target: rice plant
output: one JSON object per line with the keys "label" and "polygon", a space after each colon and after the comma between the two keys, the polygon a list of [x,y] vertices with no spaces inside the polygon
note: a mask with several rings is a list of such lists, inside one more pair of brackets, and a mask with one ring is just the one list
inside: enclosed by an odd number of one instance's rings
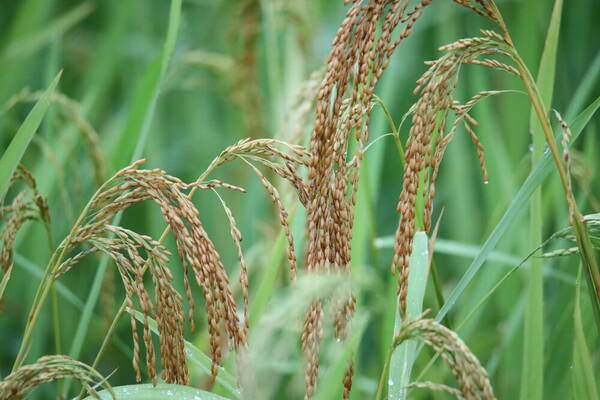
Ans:
{"label": "rice plant", "polygon": [[88,398],[117,399],[395,399],[597,398],[600,320],[600,272],[598,264],[597,122],[600,56],[594,42],[600,8],[590,0],[578,0],[577,7],[563,7],[563,1],[425,0],[347,0],[343,2],[226,1],[115,2],[26,2],[5,5],[0,16],[0,127],[4,149],[0,158],[0,399]]}

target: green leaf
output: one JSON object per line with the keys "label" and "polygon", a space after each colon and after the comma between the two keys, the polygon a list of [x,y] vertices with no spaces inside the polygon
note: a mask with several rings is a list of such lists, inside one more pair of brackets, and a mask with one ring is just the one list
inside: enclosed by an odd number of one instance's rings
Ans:
{"label": "green leaf", "polygon": [[149,65],[134,95],[133,102],[125,127],[121,132],[114,147],[113,166],[121,169],[129,160],[141,157],[146,141],[163,80],[174,49],[181,18],[181,0],[172,0],[167,35],[161,55]]}
{"label": "green leaf", "polygon": [[576,287],[574,317],[574,328],[573,365],[571,373],[573,392],[572,399],[583,400],[594,400],[599,399],[596,381],[594,377],[594,373],[592,359],[586,342],[581,312],[580,297],[580,286],[582,269],[580,265]]}
{"label": "green leaf", "polygon": [[600,51],[598,51],[594,60],[586,72],[572,98],[570,99],[565,116],[569,121],[581,108],[591,92],[592,92],[597,82],[600,75]]}
{"label": "green leaf", "polygon": [[[396,348],[390,349],[380,380],[376,398],[385,399],[385,392],[387,387],[388,399],[405,399],[407,394],[405,388],[410,382],[410,377],[413,364],[416,357],[417,343],[411,340],[404,342]],[[406,318],[413,319],[418,317],[423,312],[423,300],[427,283],[429,254],[428,249],[428,239],[426,233],[418,231],[414,238],[412,251],[410,259],[410,264],[406,313]],[[395,334],[401,329],[402,320],[396,311]]]}
{"label": "green leaf", "polygon": [[[465,289],[473,279],[477,273],[508,229],[516,219],[520,211],[525,208],[526,203],[533,192],[544,180],[553,168],[553,164],[549,153],[545,153],[532,170],[529,175],[516,194],[502,217],[494,229],[481,248],[481,250],[475,258],[461,279],[449,295],[445,303],[436,316],[438,323],[442,319],[456,303],[458,299]],[[571,144],[579,137],[582,131],[600,106],[600,97],[599,97],[591,104],[570,124],[572,132]]]}
{"label": "green leaf", "polygon": [[[183,400],[227,400],[227,398],[220,396],[201,390],[187,386],[168,384],[159,384],[155,387],[150,384],[140,384],[138,385],[131,385],[116,387],[112,388],[116,400],[162,400],[166,399]],[[108,391],[103,391],[98,393],[102,400],[109,400],[113,398]],[[84,400],[93,400],[95,397],[89,396]]]}
{"label": "green leaf", "polygon": [[[427,284],[429,252],[428,251],[428,239],[425,232],[418,232],[414,239],[412,253],[410,259],[410,266],[408,282],[408,290],[406,312],[406,318],[413,319],[417,318],[423,311],[423,301]],[[388,400],[405,399],[407,394],[406,388],[410,382],[410,378],[413,364],[416,357],[416,342],[412,341],[405,341],[394,351],[390,363],[390,373],[388,381]],[[395,333],[398,333],[401,328],[402,322],[397,312]]]}
{"label": "green leaf", "polygon": [[[550,21],[543,51],[536,80],[536,86],[537,86],[544,105],[547,108],[551,106],[552,102],[554,87],[556,65],[557,51],[559,39],[563,0],[555,0],[554,6]],[[532,112],[531,119],[538,121]]]}
{"label": "green leaf", "polygon": [[41,121],[48,109],[51,101],[51,96],[61,78],[62,70],[54,79],[49,87],[27,116],[25,120],[19,128],[15,136],[2,156],[0,160],[0,198],[3,198],[7,191],[12,176],[35,133],[40,125]]}
{"label": "green leaf", "polygon": [[[471,258],[476,257],[481,250],[481,246],[473,245],[458,241],[443,239],[438,237],[435,241],[434,250],[434,254],[446,254],[460,257]],[[515,255],[496,251],[491,251],[487,260],[499,263],[513,265],[519,263],[521,259]],[[394,244],[395,239],[394,235],[376,238],[375,244],[377,248],[392,248]]]}
{"label": "green leaf", "polygon": [[[269,300],[272,296],[275,290],[279,271],[285,257],[286,245],[286,237],[283,229],[280,229],[275,241],[272,246],[268,262],[261,277],[258,287],[253,297],[249,312],[250,326],[254,326],[259,321],[266,309]],[[292,211],[291,216],[296,212]]]}
{"label": "green leaf", "polygon": [[[526,307],[523,350],[521,388],[520,399],[525,400],[541,400],[543,396],[544,366],[544,279],[542,258],[534,257],[531,261],[531,267],[528,284],[527,293],[528,302]],[[563,0],[556,0],[554,6],[539,67],[536,83],[541,98],[542,106],[547,117],[548,110],[551,105],[554,88],[556,60]],[[535,248],[542,240],[542,225],[544,220],[542,214],[542,196],[541,187],[537,187],[530,198],[530,246]],[[531,162],[533,168],[538,160],[542,157],[546,140],[536,113],[532,108],[530,115],[530,128],[532,135],[532,149]]]}

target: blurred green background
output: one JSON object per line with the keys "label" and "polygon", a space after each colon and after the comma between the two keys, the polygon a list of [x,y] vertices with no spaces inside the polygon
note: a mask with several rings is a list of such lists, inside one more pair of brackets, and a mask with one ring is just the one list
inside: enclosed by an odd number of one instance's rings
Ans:
{"label": "blurred green background", "polygon": [[[55,246],[60,242],[97,186],[94,173],[106,178],[129,163],[136,148],[148,159],[147,167],[159,167],[187,182],[195,179],[222,149],[244,137],[273,137],[307,145],[314,116],[312,101],[333,38],[346,10],[341,1],[225,0],[184,0],[174,48],[154,106],[152,85],[167,33],[170,4],[163,0],[93,1],[3,0],[0,7],[0,146],[5,149],[33,103],[10,101],[24,89],[44,90],[60,70],[64,70],[58,90],[76,103],[69,112],[54,104],[22,161],[34,174],[42,193],[49,197]],[[473,144],[463,131],[449,145],[438,182],[434,218],[444,209],[434,257],[445,294],[451,291],[507,208],[529,171],[529,104],[526,96],[511,93],[484,100],[472,113],[480,124],[477,130],[485,147],[490,183],[484,186]],[[354,399],[372,398],[387,349],[395,310],[389,299],[397,280],[388,273],[391,256],[389,236],[394,234],[398,219],[395,208],[402,182],[401,164],[390,136],[374,144],[367,152],[357,209],[352,264],[360,288],[359,309],[369,318],[357,359]],[[527,263],[502,286],[459,333],[488,370],[498,398],[516,398],[520,388]],[[423,61],[435,58],[437,47],[489,27],[487,22],[448,0],[434,2],[417,23],[413,35],[400,45],[376,90],[398,123],[416,98],[411,93],[416,79],[426,70]],[[91,363],[124,292],[110,265],[105,275],[98,274],[98,259],[91,258],[59,280],[63,354],[76,354],[84,362]],[[575,0],[564,7],[553,107],[570,119],[600,95],[600,1]],[[284,251],[276,245],[279,232],[276,215],[259,182],[243,164],[234,162],[216,171],[212,177],[247,188],[248,194],[223,193],[239,222],[250,267],[251,304],[271,264],[277,273],[268,295],[288,286]],[[572,316],[578,258],[545,259],[545,399],[561,399],[569,396],[573,330]],[[15,248],[15,268],[3,301],[0,322],[0,376],[7,376],[17,351],[29,307],[49,255],[42,225],[30,222],[18,235]],[[449,315],[453,323],[459,322],[502,276],[533,249],[527,244],[528,220],[525,208]],[[552,6],[551,0],[498,1],[517,47],[532,72],[537,71]],[[588,124],[574,149],[576,191],[584,214],[598,213],[599,119]],[[239,270],[225,215],[216,196],[202,193],[194,198],[206,228],[221,252],[233,282]],[[117,370],[109,381],[114,385],[133,382],[129,323],[122,320],[115,340],[99,369],[105,375]],[[463,69],[456,97],[463,101],[483,89],[521,89],[519,81],[507,75],[472,65]],[[273,398],[300,398],[303,390],[298,340],[290,342],[297,347],[285,363],[272,363]],[[568,224],[566,203],[555,175],[543,183],[544,238]],[[164,226],[157,207],[143,204],[124,214],[123,225],[158,238]],[[28,356],[29,362],[54,351],[50,307],[46,308]],[[98,135],[103,170],[96,170],[76,122],[87,121]],[[86,301],[104,279],[79,353],[73,343]],[[600,360],[600,353],[586,294],[582,304],[588,342],[596,368]],[[382,112],[376,107],[369,132],[372,140],[391,131]],[[439,361],[426,375],[427,380],[452,382],[449,371]],[[300,260],[303,236],[302,210],[297,210],[293,226]],[[207,338],[202,330],[186,338],[202,347]],[[436,311],[439,305],[430,286],[425,306]],[[444,398],[448,396],[417,390],[414,398]],[[34,391],[32,398],[47,398],[53,387]],[[432,354],[425,351],[415,370],[420,371]],[[193,382],[206,388],[206,378],[198,373]],[[282,183],[288,205],[295,203]],[[405,140],[408,122],[400,133]]]}

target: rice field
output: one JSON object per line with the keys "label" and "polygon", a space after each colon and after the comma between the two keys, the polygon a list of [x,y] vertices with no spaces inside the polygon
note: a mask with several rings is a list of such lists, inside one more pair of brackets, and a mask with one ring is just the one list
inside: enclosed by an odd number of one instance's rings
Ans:
{"label": "rice field", "polygon": [[25,0],[0,4],[0,358],[0,399],[9,399],[306,399],[599,399],[600,272],[597,261],[600,232],[600,193],[598,189],[600,80],[600,5],[597,1],[487,0],[402,0],[292,1],[275,0],[65,1]]}

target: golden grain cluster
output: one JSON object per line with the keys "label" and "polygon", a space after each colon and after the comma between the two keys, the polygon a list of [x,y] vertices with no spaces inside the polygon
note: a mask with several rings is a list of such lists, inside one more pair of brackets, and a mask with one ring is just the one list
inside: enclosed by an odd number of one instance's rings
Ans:
{"label": "golden grain cluster", "polygon": [[[249,340],[249,273],[242,246],[243,237],[231,208],[218,193],[219,188],[245,193],[245,189],[208,177],[217,167],[238,159],[259,179],[276,211],[286,240],[291,281],[295,281],[301,265],[310,273],[334,273],[349,282],[351,277],[351,243],[361,166],[369,138],[369,125],[375,89],[399,44],[409,36],[422,13],[432,0],[423,0],[410,9],[406,0],[353,0],[335,36],[320,86],[313,75],[305,91],[315,97],[300,99],[301,111],[297,118],[304,121],[314,101],[316,109],[309,149],[275,139],[244,139],[224,149],[194,182],[186,183],[160,169],[140,169],[143,159],[117,172],[100,186],[52,257],[36,298],[23,343],[27,347],[35,320],[53,282],[94,253],[103,253],[114,261],[126,295],[116,320],[125,309],[130,313],[133,342],[133,365],[138,382],[141,378],[141,348],[143,343],[148,374],[153,384],[158,383],[157,357],[162,367],[161,377],[166,383],[189,384],[189,375],[184,348],[184,320],[194,332],[196,316],[194,294],[199,288],[203,292],[210,350],[212,384],[227,350],[234,349],[240,362]],[[454,96],[462,67],[470,64],[508,72],[522,79],[526,78],[499,11],[493,1],[453,0],[495,23],[503,33],[482,29],[482,36],[460,39],[439,49],[444,55],[425,64],[429,67],[417,81],[415,104],[410,109],[412,120],[406,144],[402,189],[396,209],[400,214],[391,264],[392,274],[398,274],[398,303],[403,325],[394,342],[394,347],[406,340],[421,340],[441,354],[455,376],[459,389],[427,382],[414,382],[410,386],[443,390],[465,399],[495,399],[488,377],[478,360],[453,331],[428,318],[405,319],[409,264],[415,232],[431,230],[436,183],[445,150],[461,126],[473,141],[484,180],[488,180],[483,146],[475,132],[478,123],[469,113],[479,101],[503,91],[481,91],[462,104]],[[304,359],[305,400],[314,397],[320,362],[320,345],[324,332],[325,309],[329,306],[335,339],[346,340],[357,305],[349,284],[327,296],[313,301],[306,311],[300,340]],[[49,225],[49,210],[29,171],[20,167],[12,180],[22,179],[28,187],[0,209],[0,217],[6,222],[2,232],[0,301],[12,269],[12,243],[20,226],[28,219],[40,219]],[[14,372],[0,383],[0,398],[18,398],[35,385],[69,375],[78,378],[91,393],[91,383],[100,378],[96,371],[78,362],[60,356],[42,358],[34,365],[22,366],[24,352],[20,351]],[[223,208],[240,267],[241,313],[222,258],[202,223],[202,216],[191,198],[197,190],[214,191]],[[121,212],[146,200],[157,204],[168,227],[158,240],[113,223]],[[287,182],[306,211],[306,247],[303,259],[298,262],[287,209],[273,180],[274,175]],[[62,95],[53,100],[61,104],[87,138],[98,181],[103,175],[102,157],[97,154],[97,134],[79,115],[78,105]],[[162,243],[168,232],[172,232],[183,271],[184,296],[175,289],[170,253]],[[555,114],[563,129],[563,155],[568,171],[572,167],[568,149],[571,132],[559,113]],[[344,400],[350,396],[354,366],[350,361],[342,383]],[[151,318],[156,320],[159,337],[158,357],[152,341]],[[12,99],[10,104],[40,97],[25,91]],[[569,202],[572,220],[578,218],[574,202]],[[141,312],[142,340],[139,335],[136,314]],[[255,132],[260,122],[253,121],[248,129]],[[295,142],[299,134],[295,131],[288,136]],[[189,314],[184,315],[185,297]]]}

